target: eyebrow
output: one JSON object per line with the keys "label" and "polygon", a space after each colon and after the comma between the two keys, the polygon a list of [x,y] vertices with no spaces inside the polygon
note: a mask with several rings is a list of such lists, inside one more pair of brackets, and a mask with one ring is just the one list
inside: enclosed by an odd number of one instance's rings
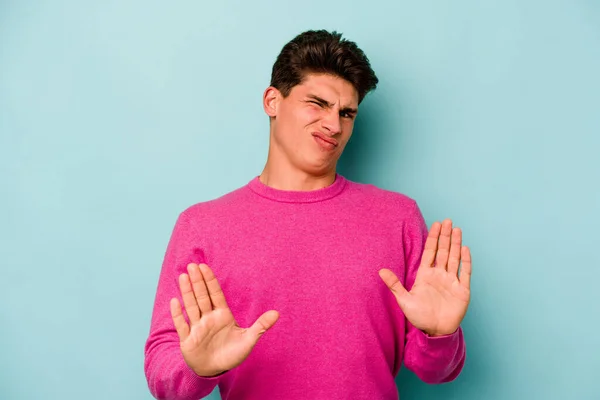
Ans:
{"label": "eyebrow", "polygon": [[[333,104],[328,102],[328,101],[310,93],[307,97],[316,101],[321,105],[330,108],[334,105]],[[347,107],[343,107],[345,108],[340,109],[340,112],[344,112],[354,114],[356,114],[358,110],[355,108]]]}

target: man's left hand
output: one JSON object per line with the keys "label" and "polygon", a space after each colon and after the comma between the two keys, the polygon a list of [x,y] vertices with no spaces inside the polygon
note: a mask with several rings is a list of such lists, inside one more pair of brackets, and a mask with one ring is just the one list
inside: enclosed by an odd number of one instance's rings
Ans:
{"label": "man's left hand", "polygon": [[[452,228],[452,222],[449,218],[441,223],[437,222],[433,223],[428,235],[414,284],[408,292],[394,273],[388,269],[380,269],[379,275],[394,294],[406,318],[417,328],[431,336],[440,336],[452,334],[457,330],[466,313],[470,300],[471,255],[468,246],[462,246],[462,232],[459,227]],[[459,266],[462,260],[462,265],[459,276]]]}

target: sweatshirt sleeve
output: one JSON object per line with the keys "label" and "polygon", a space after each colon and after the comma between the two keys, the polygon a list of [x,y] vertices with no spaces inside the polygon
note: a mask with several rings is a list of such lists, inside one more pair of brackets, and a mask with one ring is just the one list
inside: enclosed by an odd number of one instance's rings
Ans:
{"label": "sweatshirt sleeve", "polygon": [[150,330],[145,346],[144,370],[148,386],[151,393],[156,399],[181,400],[196,400],[209,395],[215,388],[223,374],[213,377],[200,377],[187,365],[181,353],[178,335],[176,331],[171,317],[169,304],[171,298],[177,297],[183,305],[178,283],[178,276],[187,271],[187,265],[192,262],[199,263],[204,262],[204,253],[199,247],[187,215],[183,212],[178,217],[165,253],[154,302]]}
{"label": "sweatshirt sleeve", "polygon": [[[432,337],[414,326],[406,319],[406,333],[404,359],[404,363],[407,369],[413,372],[424,382],[431,384],[443,383],[453,381],[460,373],[464,365],[466,354],[466,347],[461,326],[453,333],[448,335]],[[404,245],[406,270],[405,283],[406,290],[410,290],[415,280],[428,234],[428,229],[418,205],[414,202],[413,211],[408,222]]]}

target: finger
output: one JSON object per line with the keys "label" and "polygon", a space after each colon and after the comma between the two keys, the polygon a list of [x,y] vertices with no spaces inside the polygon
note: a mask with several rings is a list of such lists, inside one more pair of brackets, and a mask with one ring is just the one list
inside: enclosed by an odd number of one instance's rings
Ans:
{"label": "finger", "polygon": [[208,291],[199,267],[197,264],[192,263],[188,265],[188,271],[192,286],[192,287],[200,313],[200,317],[208,312],[212,311],[212,306]]}
{"label": "finger", "polygon": [[436,257],[436,267],[447,269],[447,263],[449,254],[450,244],[450,237],[452,230],[452,223],[450,219],[443,220],[442,226],[441,233],[439,238],[438,249]]}
{"label": "finger", "polygon": [[270,310],[260,316],[250,328],[248,328],[249,337],[253,342],[253,344],[269,329],[275,324],[279,317],[279,313],[274,310]]}
{"label": "finger", "polygon": [[408,294],[408,292],[397,277],[391,270],[387,269],[379,269],[379,274],[382,279],[388,288],[392,291],[396,298],[400,306],[403,307],[405,299]]}
{"label": "finger", "polygon": [[172,298],[170,302],[170,310],[173,322],[179,337],[180,341],[184,341],[188,337],[189,333],[189,327],[183,315],[181,307],[178,298]]}
{"label": "finger", "polygon": [[429,267],[433,266],[434,261],[437,250],[438,240],[440,234],[441,228],[441,224],[437,221],[432,224],[425,245],[423,253],[421,260],[421,264]]}
{"label": "finger", "polygon": [[462,232],[460,228],[457,227],[452,230],[451,243],[448,263],[448,267],[447,269],[449,273],[458,278],[457,274],[460,263],[461,252],[462,236]]}
{"label": "finger", "polygon": [[179,281],[180,289],[186,313],[190,321],[190,325],[198,321],[200,317],[200,313],[192,287],[188,275],[184,273],[179,276]]}
{"label": "finger", "polygon": [[459,280],[462,286],[470,290],[470,284],[472,272],[472,267],[470,249],[466,246],[462,246],[462,256],[461,254],[462,261],[462,266],[460,272],[460,276]]}
{"label": "finger", "polygon": [[205,264],[200,264],[200,269],[204,278],[212,304],[215,309],[220,308],[228,308],[228,306],[223,292],[212,270]]}

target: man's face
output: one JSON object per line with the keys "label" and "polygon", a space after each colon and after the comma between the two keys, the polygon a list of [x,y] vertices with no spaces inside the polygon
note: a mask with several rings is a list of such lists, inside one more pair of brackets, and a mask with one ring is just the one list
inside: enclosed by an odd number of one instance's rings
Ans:
{"label": "man's face", "polygon": [[358,109],[358,93],[351,83],[341,78],[325,74],[308,74],[301,84],[295,86],[285,99],[277,89],[269,88],[265,93],[264,104],[266,113],[272,117],[272,150],[277,163],[285,162],[291,164],[292,167],[313,175],[321,175],[335,169],[336,164],[352,134],[355,119]]}

